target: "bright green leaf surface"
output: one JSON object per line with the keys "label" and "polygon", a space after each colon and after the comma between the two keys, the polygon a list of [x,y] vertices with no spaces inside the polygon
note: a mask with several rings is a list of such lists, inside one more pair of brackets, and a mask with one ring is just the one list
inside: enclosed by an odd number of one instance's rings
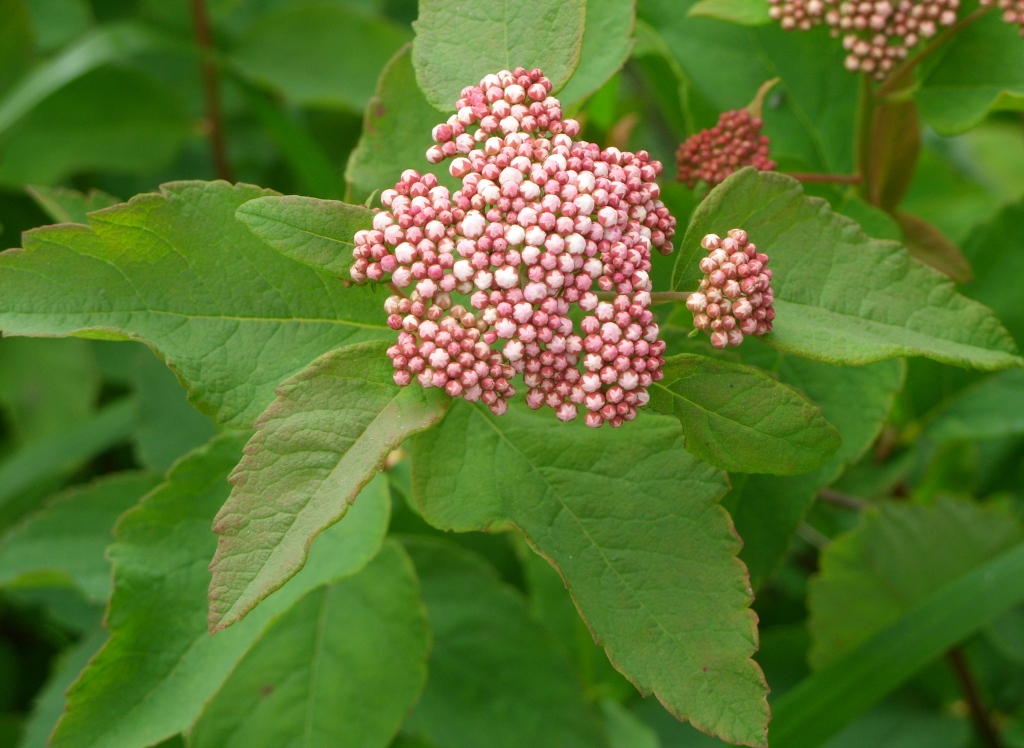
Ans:
{"label": "bright green leaf surface", "polygon": [[[12,335],[66,335],[85,330],[97,330],[142,339],[155,348],[189,389],[193,403],[228,426],[247,428],[272,399],[275,386],[327,349],[391,333],[383,323],[382,299],[367,287],[345,289],[271,249],[233,217],[239,205],[269,192],[246,185],[230,186],[222,182],[179,182],[163,186],[162,192],[138,196],[129,203],[90,215],[90,227],[62,226],[41,229],[25,234],[25,248],[0,254],[0,284],[6,290],[0,304],[0,328]],[[74,287],[66,285],[68,276],[77,278]]]}
{"label": "bright green leaf surface", "polygon": [[988,439],[1024,433],[1024,370],[1012,370],[996,374],[965,390],[938,413],[925,431],[926,437],[936,440],[961,440]]}
{"label": "bright green leaf surface", "polygon": [[388,343],[380,342],[347,347],[325,355],[278,389],[279,397],[256,423],[257,431],[231,479],[235,487],[215,520],[214,529],[221,536],[212,565],[213,579],[210,590],[210,627],[213,632],[237,621],[302,568],[309,545],[319,533],[345,516],[362,489],[383,465],[388,454],[410,436],[431,425],[443,416],[448,399],[442,390],[395,386],[392,378],[393,368],[385,353]]}
{"label": "bright green leaf surface", "polygon": [[598,748],[609,746],[596,711],[584,700],[580,683],[541,627],[528,617],[523,599],[514,589],[502,583],[493,569],[481,559],[448,541],[411,537],[405,542],[419,574],[434,640],[426,689],[405,728],[447,748],[476,748],[483,745],[506,748],[530,745],[540,748]]}
{"label": "bright green leaf surface", "polygon": [[723,234],[731,228],[745,228],[759,248],[771,258],[777,313],[774,331],[764,340],[781,350],[828,363],[843,365],[859,365],[901,356],[919,355],[955,365],[991,370],[1023,365],[1012,338],[991,310],[958,294],[951,281],[936,271],[915,262],[898,243],[869,239],[855,223],[834,213],[823,200],[805,197],[798,182],[781,174],[744,169],[716,187],[695,212],[684,239],[674,274],[674,288],[694,290],[701,275],[696,262],[703,253],[699,240],[707,233]]}
{"label": "bright green leaf surface", "polygon": [[54,748],[147,746],[188,729],[239,661],[272,622],[312,589],[354,574],[377,552],[388,521],[388,495],[383,480],[367,491],[346,522],[321,537],[302,573],[243,623],[212,638],[207,632],[207,592],[211,575],[206,568],[217,541],[209,523],[228,493],[227,474],[239,459],[243,441],[237,434],[219,437],[179,462],[162,485],[119,521],[109,554],[114,566],[114,590],[105,623],[112,636],[68,694],[68,708],[51,742]]}
{"label": "bright green leaf surface", "polygon": [[743,26],[760,26],[772,22],[769,13],[769,4],[760,0],[698,0],[688,11],[689,16],[713,19]]}
{"label": "bright green leaf surface", "polygon": [[354,235],[358,230],[372,228],[373,211],[361,206],[350,205],[342,202],[295,196],[271,196],[256,199],[242,205],[236,213],[236,217],[261,239],[284,255],[309,266],[348,279],[353,260]]}
{"label": "bright green leaf surface", "polygon": [[540,68],[551,81],[555,95],[564,86],[578,65],[584,36],[586,0],[523,0],[514,3],[471,0],[457,4],[440,0],[420,0],[418,20],[413,24],[416,34],[413,46],[413,61],[418,82],[430,103],[443,111],[452,109],[464,86],[477,84],[485,75],[519,67],[527,69]]}
{"label": "bright green leaf surface", "polygon": [[753,473],[791,474],[804,473],[819,467],[833,455],[841,443],[840,435],[825,419],[818,408],[798,393],[755,368],[695,354],[681,354],[665,360],[664,379],[651,387],[651,407],[663,413],[677,416],[681,422],[687,449],[701,459],[725,470]]}
{"label": "bright green leaf surface", "polygon": [[388,540],[374,559],[355,576],[310,592],[272,625],[238,665],[213,701],[206,707],[190,738],[191,748],[255,748],[352,746],[386,748],[425,682],[430,636],[413,565],[399,544]]}
{"label": "bright green leaf surface", "polygon": [[635,0],[586,0],[586,22],[579,64],[572,76],[557,96],[567,107],[595,92],[619,70],[629,57],[634,45],[633,32],[635,20]]}
{"label": "bright green leaf surface", "polygon": [[740,548],[727,516],[716,503],[728,487],[723,474],[686,453],[677,419],[643,414],[620,432],[598,432],[578,423],[553,426],[550,417],[523,411],[519,404],[500,418],[458,401],[441,424],[417,438],[413,460],[414,495],[427,521],[440,528],[465,531],[507,522],[515,523],[536,550],[558,568],[597,641],[604,645],[611,661],[645,694],[654,693],[673,712],[701,729],[744,744],[763,745],[767,714],[763,676],[750,658],[757,644],[746,572],[735,556]]}
{"label": "bright green leaf surface", "polygon": [[160,482],[159,475],[140,472],[126,472],[113,474],[88,485],[71,489],[59,495],[6,534],[0,542],[0,585],[20,581],[31,582],[32,576],[53,573],[74,584],[91,600],[103,602],[109,598],[111,583],[110,565],[104,557],[105,550],[113,541],[112,529],[117,518]]}
{"label": "bright green leaf surface", "polygon": [[71,189],[40,186],[30,186],[25,189],[41,208],[57,223],[71,223],[88,224],[87,213],[116,205],[123,201],[95,188],[86,194]]}
{"label": "bright green leaf surface", "polygon": [[408,31],[392,23],[351,10],[341,5],[317,4],[309,3],[262,15],[240,40],[232,55],[235,65],[254,80],[282,91],[291,101],[307,105],[342,106],[361,111],[373,93],[373,83],[389,59],[410,37]]}
{"label": "bright green leaf surface", "polygon": [[820,574],[811,583],[808,598],[810,612],[809,627],[814,641],[808,658],[813,668],[822,670],[890,624],[934,592],[1024,540],[1024,529],[1007,515],[981,508],[968,502],[940,497],[934,505],[887,504],[866,513],[861,526],[833,542],[822,556]]}

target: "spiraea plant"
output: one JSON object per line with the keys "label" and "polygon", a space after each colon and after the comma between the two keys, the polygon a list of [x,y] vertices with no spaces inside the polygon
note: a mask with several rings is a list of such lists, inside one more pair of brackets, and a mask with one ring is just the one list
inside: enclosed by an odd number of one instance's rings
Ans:
{"label": "spiraea plant", "polygon": [[702,744],[804,748],[893,744],[949,748],[1017,746],[1024,731],[1020,625],[1024,571],[1024,320],[1017,290],[1024,275],[1024,133],[1018,111],[1024,83],[1019,6],[950,0],[643,0],[549,0],[384,2],[66,3],[57,14],[30,0],[0,3],[0,275],[0,658],[11,689],[0,688],[0,745],[65,748],[480,748],[665,748]]}

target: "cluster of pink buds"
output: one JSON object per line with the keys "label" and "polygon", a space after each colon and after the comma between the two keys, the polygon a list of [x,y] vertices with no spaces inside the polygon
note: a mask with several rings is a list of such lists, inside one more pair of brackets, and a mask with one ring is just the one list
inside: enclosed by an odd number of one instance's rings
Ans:
{"label": "cluster of pink buds", "polygon": [[825,12],[825,0],[769,0],[769,14],[772,19],[778,21],[784,30],[788,31],[796,29],[806,31],[821,23]]}
{"label": "cluster of pink buds", "polygon": [[777,164],[769,158],[769,138],[761,134],[762,120],[752,115],[747,108],[722,113],[715,127],[698,132],[682,143],[677,151],[677,180],[692,188],[701,180],[712,186],[719,184],[735,171],[747,166],[753,166],[759,170],[774,170]]}
{"label": "cluster of pink buds", "polygon": [[997,7],[1003,11],[1003,19],[1006,23],[1020,25],[1020,34],[1024,38],[1024,0],[980,0],[981,7]]}
{"label": "cluster of pink buds", "polygon": [[775,313],[773,306],[773,292],[770,283],[773,272],[765,267],[769,260],[766,254],[758,252],[755,244],[749,241],[747,233],[741,229],[731,229],[724,239],[714,234],[705,235],[701,244],[709,254],[700,261],[699,266],[704,275],[697,292],[690,294],[686,303],[694,317],[694,324],[697,329],[709,332],[712,345],[718,349],[741,344],[745,335],[763,335],[771,331]]}
{"label": "cluster of pink buds", "polygon": [[[484,403],[499,416],[515,391],[511,379],[522,374],[529,407],[551,406],[560,420],[570,421],[584,408],[587,426],[622,425],[649,401],[647,387],[662,376],[664,345],[650,307],[650,249],[671,253],[675,222],[660,200],[656,179],[663,168],[645,152],[631,153],[572,139],[579,134],[579,122],[563,118],[560,102],[550,95],[551,83],[539,70],[518,69],[486,76],[478,85],[463,89],[455,115],[433,129],[435,144],[426,153],[430,164],[453,158],[448,171],[463,184],[452,194],[431,175],[406,170],[396,187],[381,194],[384,209],[375,216],[372,229],[356,233],[352,280],[388,281],[397,293],[385,301],[389,327],[401,331],[398,343],[389,349],[396,383],[405,387],[415,378],[423,387],[443,387],[451,396]],[[584,311],[578,333],[569,314],[572,304]]]}

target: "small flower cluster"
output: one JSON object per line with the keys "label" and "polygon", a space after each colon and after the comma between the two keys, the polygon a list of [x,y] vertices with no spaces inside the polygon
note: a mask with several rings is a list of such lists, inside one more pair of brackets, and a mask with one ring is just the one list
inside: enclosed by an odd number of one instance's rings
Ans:
{"label": "small flower cluster", "polygon": [[[847,55],[844,65],[852,72],[863,72],[881,80],[924,39],[933,38],[941,26],[950,27],[956,22],[960,0],[769,0],[771,17],[779,22],[784,30],[807,30],[823,22],[830,26],[834,37],[842,36]],[[1000,0],[1000,2],[1020,2],[1020,0]]]}
{"label": "small flower cluster", "polygon": [[713,187],[723,181],[732,173],[746,166],[753,166],[759,170],[774,170],[777,164],[769,158],[769,138],[760,133],[763,123],[759,117],[754,117],[747,108],[722,113],[715,127],[698,132],[682,143],[677,151],[677,179],[692,189],[701,179]]}
{"label": "small flower cluster", "polygon": [[714,234],[707,234],[700,245],[710,253],[700,261],[699,266],[704,275],[697,292],[690,294],[686,303],[688,308],[694,315],[694,326],[700,330],[709,331],[711,344],[718,349],[740,345],[745,335],[763,335],[771,331],[775,313],[773,306],[773,291],[770,284],[772,271],[764,266],[769,262],[767,255],[758,252],[755,244],[750,242],[746,231],[732,228],[724,239]]}
{"label": "small flower cluster", "polygon": [[[432,129],[435,144],[425,154],[431,164],[452,158],[449,170],[463,185],[451,194],[433,175],[407,170],[393,190],[385,190],[372,229],[356,233],[352,280],[389,281],[397,292],[385,302],[389,326],[400,331],[398,343],[389,349],[396,384],[444,388],[450,396],[485,402],[494,413],[502,414],[515,390],[510,380],[522,373],[529,407],[551,406],[562,421],[572,420],[583,406],[587,426],[620,425],[648,402],[647,386],[661,378],[664,348],[650,306],[650,248],[669,253],[676,223],[660,200],[656,179],[663,168],[643,151],[633,154],[572,139],[580,132],[577,121],[563,118],[559,100],[550,96],[551,82],[538,71],[519,68],[489,76],[462,91],[454,117]],[[574,303],[585,313],[578,334],[568,313]],[[453,293],[468,297],[467,304],[456,303]]]}
{"label": "small flower cluster", "polygon": [[1003,11],[1002,18],[1006,23],[1020,25],[1020,34],[1024,38],[1024,0],[980,0],[981,7],[997,7]]}

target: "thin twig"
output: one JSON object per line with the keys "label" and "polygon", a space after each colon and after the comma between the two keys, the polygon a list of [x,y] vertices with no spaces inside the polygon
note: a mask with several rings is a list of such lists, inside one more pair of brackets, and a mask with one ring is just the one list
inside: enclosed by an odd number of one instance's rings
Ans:
{"label": "thin twig", "polygon": [[952,647],[946,655],[955,673],[965,700],[969,708],[973,723],[983,743],[989,748],[1002,748],[1002,744],[997,731],[991,721],[989,713],[982,704],[977,686],[969,665],[960,647]]}
{"label": "thin twig", "polygon": [[191,5],[196,41],[201,50],[203,57],[202,68],[204,95],[207,115],[207,124],[214,166],[218,178],[233,182],[230,164],[227,157],[224,127],[219,91],[218,69],[208,15],[204,0],[191,0]]}
{"label": "thin twig", "polygon": [[858,497],[828,488],[823,488],[817,494],[818,498],[828,503],[841,508],[860,511],[870,506],[870,503]]}
{"label": "thin twig", "polygon": [[786,175],[791,177],[802,183],[829,183],[852,184],[859,184],[861,180],[861,176],[854,174],[850,175],[842,174],[808,173],[803,173],[785,172]]}
{"label": "thin twig", "polygon": [[402,298],[407,298],[405,293],[396,285],[390,281],[385,284],[394,294]]}

